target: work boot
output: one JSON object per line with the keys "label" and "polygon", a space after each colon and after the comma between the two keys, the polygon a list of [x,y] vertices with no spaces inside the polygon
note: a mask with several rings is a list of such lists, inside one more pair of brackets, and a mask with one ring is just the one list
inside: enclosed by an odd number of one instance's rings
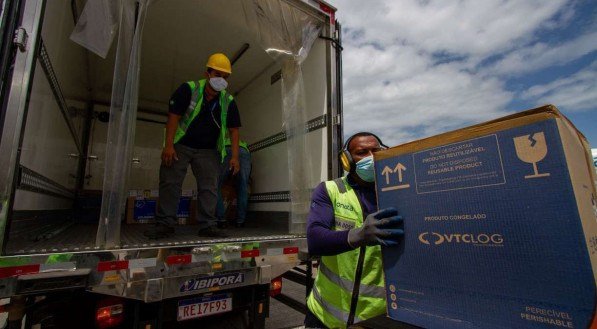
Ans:
{"label": "work boot", "polygon": [[157,239],[169,237],[169,236],[174,235],[175,231],[175,230],[174,226],[166,224],[160,222],[156,222],[152,227],[144,232],[144,235],[150,239]]}
{"label": "work boot", "polygon": [[198,235],[201,236],[219,238],[225,238],[229,236],[224,232],[224,231],[213,226],[209,226],[201,229],[198,231]]}

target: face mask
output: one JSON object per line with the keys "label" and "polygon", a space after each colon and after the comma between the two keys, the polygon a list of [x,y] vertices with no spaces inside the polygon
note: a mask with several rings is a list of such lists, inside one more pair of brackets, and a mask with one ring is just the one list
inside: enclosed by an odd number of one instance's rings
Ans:
{"label": "face mask", "polygon": [[373,157],[372,155],[362,159],[356,163],[356,173],[363,181],[368,182],[373,182],[374,180],[374,174]]}
{"label": "face mask", "polygon": [[224,90],[228,86],[227,82],[224,78],[220,77],[213,77],[209,79],[210,86],[216,91],[219,91],[217,92]]}

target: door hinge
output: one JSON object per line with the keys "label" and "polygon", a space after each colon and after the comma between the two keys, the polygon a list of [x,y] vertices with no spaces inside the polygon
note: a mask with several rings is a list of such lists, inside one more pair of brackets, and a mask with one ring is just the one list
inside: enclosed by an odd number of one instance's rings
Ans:
{"label": "door hinge", "polygon": [[26,49],[28,39],[28,35],[25,29],[21,27],[20,27],[16,29],[14,36],[13,43],[18,47],[21,52],[24,52]]}

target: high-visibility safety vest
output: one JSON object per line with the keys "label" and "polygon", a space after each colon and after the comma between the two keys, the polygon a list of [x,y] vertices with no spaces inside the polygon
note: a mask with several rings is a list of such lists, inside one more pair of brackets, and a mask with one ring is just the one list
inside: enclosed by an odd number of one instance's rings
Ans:
{"label": "high-visibility safety vest", "polygon": [[[345,328],[349,315],[356,270],[359,254],[359,247],[357,249],[333,256],[322,256],[313,288],[307,299],[307,305],[310,311],[329,328]],[[386,304],[382,266],[381,250],[380,246],[371,246],[366,248],[358,299],[354,320],[356,322],[377,316],[385,313]],[[334,231],[342,231],[362,226],[364,221],[362,208],[356,193],[348,183],[345,176],[332,181],[324,182],[334,209],[335,225]]]}
{"label": "high-visibility safety vest", "polygon": [[[249,151],[248,144],[245,142],[241,140],[239,140],[239,147],[245,148],[248,152]],[[225,146],[227,147],[232,145],[231,141],[228,135],[226,137]]]}
{"label": "high-visibility safety vest", "polygon": [[[193,120],[197,117],[201,110],[203,101],[203,93],[207,79],[202,79],[197,82],[191,81],[187,82],[192,92],[190,103],[183,117],[179,121],[177,129],[174,138],[174,145],[185,136],[186,132]],[[233,95],[228,94],[226,90],[220,91],[219,100],[219,104],[221,109],[220,120],[221,118],[220,131],[217,143],[217,149],[220,153],[222,162],[226,155],[225,145],[227,133],[227,112],[229,104],[233,101]]]}

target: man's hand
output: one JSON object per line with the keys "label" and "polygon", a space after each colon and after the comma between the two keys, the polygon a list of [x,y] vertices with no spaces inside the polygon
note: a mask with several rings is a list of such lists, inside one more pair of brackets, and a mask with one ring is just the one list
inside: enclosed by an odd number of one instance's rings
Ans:
{"label": "man's hand", "polygon": [[239,172],[240,168],[240,163],[238,158],[232,157],[229,162],[229,168],[232,172],[233,175],[235,175]]}
{"label": "man's hand", "polygon": [[174,148],[174,146],[165,146],[162,152],[161,158],[164,165],[168,167],[172,165],[174,161],[178,161],[178,159],[177,154]]}
{"label": "man's hand", "polygon": [[355,248],[360,247],[365,245],[370,246],[374,245],[397,246],[401,240],[404,234],[403,223],[402,217],[397,215],[399,214],[395,208],[386,208],[367,216],[362,226],[358,228],[354,228],[349,231],[348,238],[349,245]]}

